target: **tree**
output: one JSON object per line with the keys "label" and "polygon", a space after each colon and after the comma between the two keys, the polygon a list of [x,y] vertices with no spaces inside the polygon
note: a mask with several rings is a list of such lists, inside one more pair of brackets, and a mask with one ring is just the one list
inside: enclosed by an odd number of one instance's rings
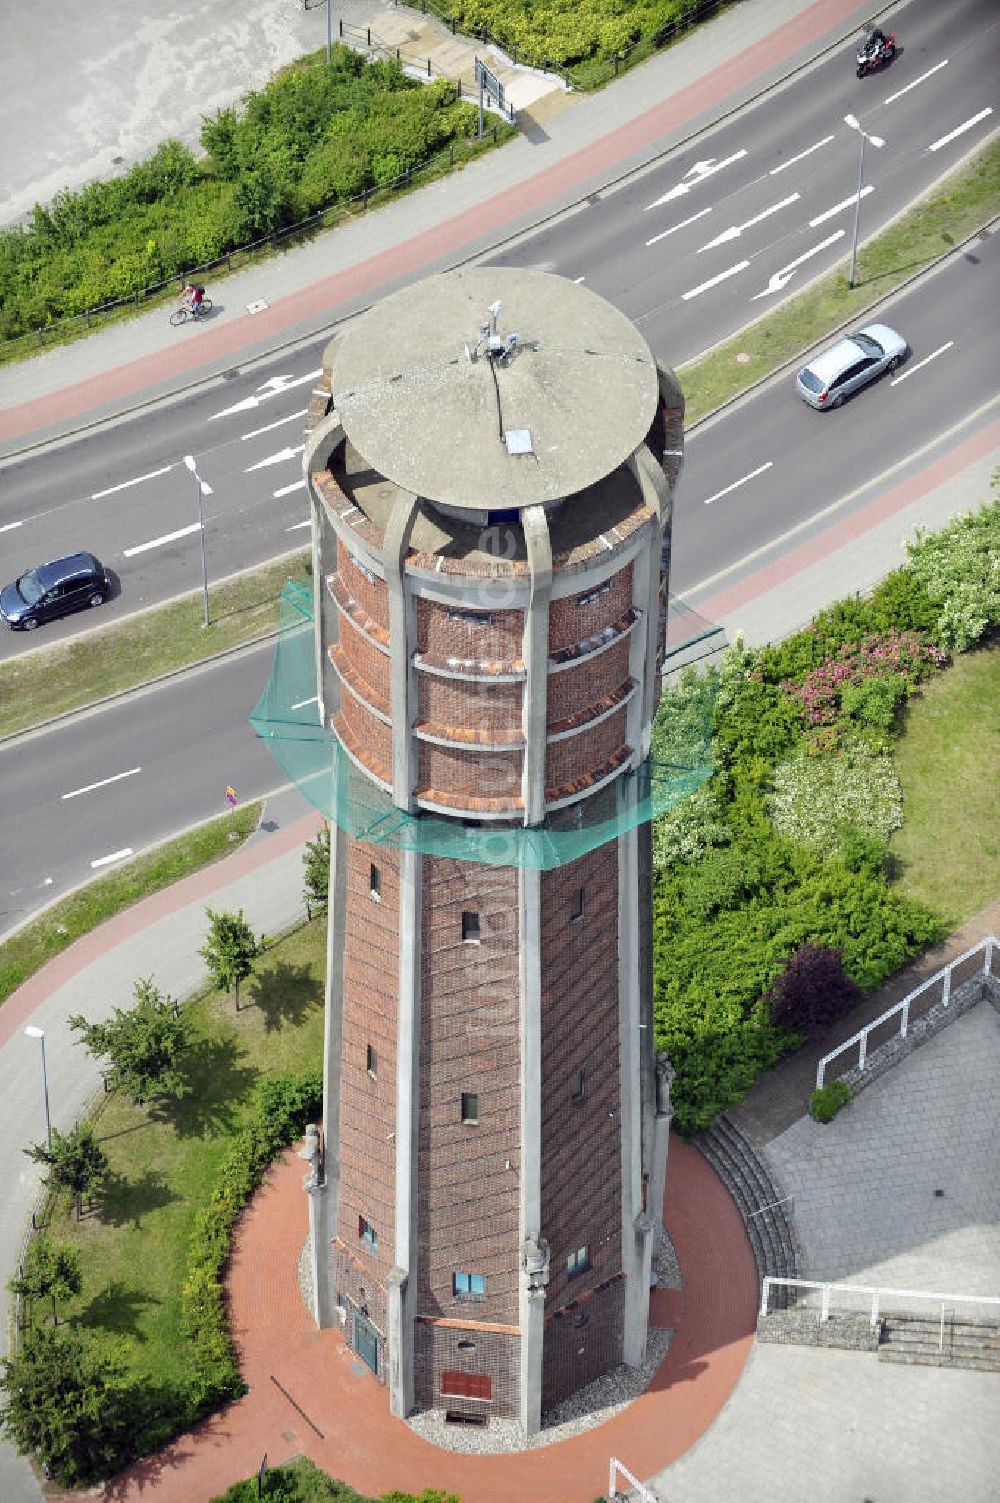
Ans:
{"label": "tree", "polygon": [[111,1019],[102,1023],[88,1023],[82,1015],[71,1015],[68,1020],[69,1026],[81,1035],[80,1041],[92,1055],[105,1057],[111,1061],[110,1083],[123,1089],[139,1106],[150,1097],[163,1096],[180,1099],[191,1091],[185,1067],[190,1044],[187,1022],[170,997],[159,992],[150,977],[137,979],[134,986],[135,1006],[128,1010],[116,1008]]}
{"label": "tree", "polygon": [[772,1023],[789,1031],[813,1034],[827,1028],[852,1008],[861,998],[861,991],[854,981],[844,973],[840,950],[807,942],[802,944],[788,960],[785,972],[776,979],[769,993]]}
{"label": "tree", "polygon": [[29,1299],[51,1298],[53,1326],[58,1324],[57,1301],[79,1294],[82,1287],[82,1274],[79,1254],[70,1244],[54,1243],[45,1235],[39,1235],[31,1244],[20,1275],[11,1279],[7,1284],[8,1291]]}
{"label": "tree", "polygon": [[239,996],[239,983],[251,974],[254,960],[260,951],[260,945],[245,917],[242,909],[236,914],[225,912],[218,913],[205,909],[211,926],[206,943],[199,952],[206,962],[213,979],[219,988],[234,991],[236,1011],[240,1011]]}
{"label": "tree", "polygon": [[108,1344],[68,1326],[57,1329],[42,1327],[30,1332],[16,1357],[4,1361],[1,1383],[6,1400],[0,1404],[0,1425],[22,1455],[33,1451],[57,1483],[68,1486],[91,1483],[115,1472],[132,1457],[136,1410],[142,1402],[129,1375],[123,1344]]}
{"label": "tree", "polygon": [[45,1177],[45,1184],[52,1184],[73,1193],[76,1215],[79,1220],[83,1195],[91,1192],[107,1171],[108,1160],[96,1139],[92,1124],[84,1122],[65,1135],[53,1130],[51,1145],[37,1144],[23,1150],[32,1160],[48,1165],[50,1172]]}
{"label": "tree", "polygon": [[328,902],[330,863],[330,829],[326,825],[314,840],[307,842],[303,858],[303,864],[305,869],[304,884],[304,896],[310,912],[313,907],[325,912]]}

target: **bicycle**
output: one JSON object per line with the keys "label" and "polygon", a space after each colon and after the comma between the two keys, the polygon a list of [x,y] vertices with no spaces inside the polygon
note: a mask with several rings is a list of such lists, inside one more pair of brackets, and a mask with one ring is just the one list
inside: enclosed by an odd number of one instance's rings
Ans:
{"label": "bicycle", "polygon": [[183,304],[171,312],[169,321],[172,326],[178,326],[190,319],[194,320],[207,316],[211,311],[213,306],[211,298],[205,297],[199,304],[193,307]]}

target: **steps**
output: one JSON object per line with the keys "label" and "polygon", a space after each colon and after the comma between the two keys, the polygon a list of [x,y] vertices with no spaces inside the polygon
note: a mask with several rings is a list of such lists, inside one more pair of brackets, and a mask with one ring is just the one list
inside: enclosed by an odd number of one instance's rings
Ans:
{"label": "steps", "polygon": [[[707,1130],[694,1139],[695,1144],[715,1170],[734,1199],[745,1225],[761,1281],[764,1276],[795,1278],[799,1264],[798,1251],[790,1215],[790,1203],[774,1204],[785,1200],[784,1193],[765,1162],[750,1141],[723,1112]],[[769,1303],[772,1308],[783,1309],[795,1301],[795,1292],[776,1285],[771,1291]]]}
{"label": "steps", "polygon": [[962,1368],[1000,1373],[1000,1323],[952,1319],[946,1313],[943,1332],[943,1344],[940,1318],[910,1316],[885,1313],[882,1322],[882,1340],[878,1350],[878,1360],[905,1364]]}

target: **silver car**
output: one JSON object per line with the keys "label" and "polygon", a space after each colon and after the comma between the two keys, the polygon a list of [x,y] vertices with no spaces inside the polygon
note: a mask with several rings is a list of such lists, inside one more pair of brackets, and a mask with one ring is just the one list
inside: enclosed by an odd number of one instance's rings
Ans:
{"label": "silver car", "polygon": [[840,406],[846,398],[887,370],[894,370],[901,362],[907,352],[907,342],[890,327],[876,322],[842,339],[834,346],[818,355],[797,373],[796,387],[799,394],[808,404],[818,409]]}

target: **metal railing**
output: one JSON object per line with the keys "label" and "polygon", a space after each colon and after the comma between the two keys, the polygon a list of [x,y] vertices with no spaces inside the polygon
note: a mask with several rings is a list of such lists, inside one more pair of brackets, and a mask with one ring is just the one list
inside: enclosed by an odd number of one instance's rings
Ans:
{"label": "metal railing", "polygon": [[899,1014],[901,1019],[896,1037],[905,1038],[908,1033],[911,1005],[928,990],[941,983],[942,987],[941,1004],[946,1007],[950,1004],[952,981],[955,970],[983,951],[984,955],[982,973],[986,977],[992,975],[992,955],[995,948],[1000,950],[1000,941],[992,934],[982,940],[918,986],[899,1002],[821,1058],[817,1066],[816,1087],[823,1087],[827,1064],[843,1052],[858,1046],[858,1068],[863,1069],[867,1059],[869,1035]]}
{"label": "metal railing", "polygon": [[770,1286],[779,1286],[821,1291],[821,1302],[818,1314],[819,1321],[829,1320],[831,1294],[859,1294],[871,1299],[870,1322],[872,1327],[877,1326],[880,1306],[885,1299],[925,1301],[941,1307],[942,1311],[954,1305],[974,1306],[988,1306],[1000,1316],[1000,1296],[977,1296],[847,1284],[772,1276],[767,1275],[763,1279],[759,1317],[766,1317],[768,1313]]}
{"label": "metal railing", "polygon": [[[340,40],[346,40],[353,50],[362,51],[369,55],[395,62],[402,68],[411,68],[428,79],[437,78],[443,79],[454,87],[459,102],[466,96],[462,78],[450,75],[438,68],[430,57],[383,41],[375,34],[370,26],[356,28],[340,19],[338,23]],[[516,115],[512,106],[497,107],[494,101],[489,100],[484,102],[491,112],[497,113],[510,124],[516,124]],[[469,91],[470,100],[476,96],[476,89]]]}

